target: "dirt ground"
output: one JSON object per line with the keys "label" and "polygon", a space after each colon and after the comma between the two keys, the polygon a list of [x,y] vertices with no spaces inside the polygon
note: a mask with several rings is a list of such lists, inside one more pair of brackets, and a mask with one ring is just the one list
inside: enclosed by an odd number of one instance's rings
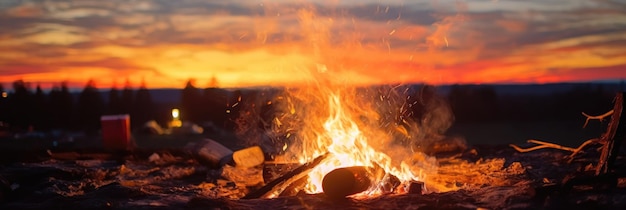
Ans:
{"label": "dirt ground", "polygon": [[[506,143],[516,143],[522,146],[526,136],[544,135],[540,130],[563,130],[544,137],[545,141],[569,139],[563,144],[575,146],[589,137],[573,135],[559,123],[545,123],[534,128],[517,125],[456,126],[450,131],[467,137],[469,148],[463,153],[438,157],[438,175],[425,180],[426,190],[424,194],[389,194],[372,197],[353,197],[342,200],[329,199],[323,194],[301,194],[270,199],[240,199],[246,194],[257,189],[261,186],[250,186],[224,177],[224,169],[208,167],[184,149],[187,144],[202,139],[207,136],[148,137],[136,136],[137,146],[143,149],[130,153],[111,153],[92,148],[98,145],[97,138],[91,142],[78,142],[66,148],[46,147],[44,139],[12,143],[2,142],[2,162],[0,169],[0,209],[568,209],[573,208],[626,209],[626,180],[619,177],[600,177],[599,180],[615,180],[618,187],[610,188],[597,183],[603,182],[597,180],[574,186],[564,185],[564,181],[582,177],[589,177],[598,154],[593,146],[569,164],[569,152],[552,149],[546,149],[525,153],[518,152],[509,147]],[[240,148],[234,136],[220,138],[221,143],[233,149]],[[50,153],[69,153],[79,154],[66,159],[50,158]],[[26,153],[16,147],[31,146],[31,153]],[[624,157],[618,157],[619,168],[626,166]],[[248,169],[254,173],[263,173],[263,167]],[[492,139],[478,142],[473,139]],[[575,128],[574,123],[565,127]]]}

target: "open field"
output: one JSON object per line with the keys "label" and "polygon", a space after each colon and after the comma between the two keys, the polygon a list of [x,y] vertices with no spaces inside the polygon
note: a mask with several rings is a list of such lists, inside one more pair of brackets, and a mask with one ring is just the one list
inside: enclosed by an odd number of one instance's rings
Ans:
{"label": "open field", "polygon": [[[582,128],[584,120],[579,121],[530,122],[477,123],[454,124],[448,131],[447,135],[464,138],[468,145],[502,145],[515,144],[522,145],[529,139],[535,139],[560,144],[566,146],[574,147],[589,139],[598,137],[605,131],[607,122],[592,121],[586,128]],[[46,150],[57,151],[102,151],[102,137],[96,134],[77,138],[72,142],[61,142],[54,146],[55,139],[27,138],[20,139],[0,138],[0,160],[20,159],[11,155],[15,155],[28,159],[29,152],[35,155],[45,155]],[[209,138],[214,139],[230,149],[235,150],[243,148],[242,143],[234,133],[225,132],[221,134],[156,135],[148,135],[135,133],[133,137],[139,149],[152,150],[182,149],[190,143]]]}

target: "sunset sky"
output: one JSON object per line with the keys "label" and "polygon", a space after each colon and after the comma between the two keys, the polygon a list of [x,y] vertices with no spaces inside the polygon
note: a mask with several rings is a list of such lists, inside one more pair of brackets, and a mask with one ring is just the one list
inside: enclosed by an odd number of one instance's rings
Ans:
{"label": "sunset sky", "polygon": [[568,82],[626,79],[626,0],[354,0],[350,1],[330,0],[275,0],[271,1],[249,0],[214,1],[207,0],[0,0],[0,82],[7,89],[14,80],[21,80],[47,88],[58,85],[64,81],[76,88],[84,87],[88,80],[95,80],[98,88],[123,87],[127,82],[137,87],[143,80],[148,88],[182,88],[189,79],[195,79],[195,86],[208,87],[214,77],[221,87],[273,86],[302,84],[318,78],[331,78],[336,82],[351,84],[368,84],[425,82],[433,84],[475,83],[535,83]]}

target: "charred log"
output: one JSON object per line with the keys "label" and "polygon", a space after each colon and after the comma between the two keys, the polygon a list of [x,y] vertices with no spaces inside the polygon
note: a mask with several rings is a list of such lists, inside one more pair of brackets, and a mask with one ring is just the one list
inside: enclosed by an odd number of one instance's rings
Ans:
{"label": "charred log", "polygon": [[303,177],[295,181],[285,188],[282,193],[280,193],[279,197],[288,196],[295,196],[300,194],[301,193],[308,182],[308,176],[303,176]]}
{"label": "charred log", "polygon": [[372,169],[366,167],[360,166],[355,166],[353,167],[339,168],[332,171],[325,175],[322,181],[322,187],[324,192],[329,198],[336,199],[344,198],[344,197],[362,192],[368,189],[371,185],[371,176],[370,172]]}
{"label": "charred log", "polygon": [[418,181],[414,181],[409,184],[408,194],[417,194],[421,195],[423,191],[424,187],[424,182]]}
{"label": "charred log", "polygon": [[267,184],[259,189],[244,196],[243,199],[249,199],[262,198],[267,196],[271,194],[279,194],[292,183],[297,180],[301,178],[306,176],[308,172],[318,165],[329,156],[328,152],[327,154],[322,155],[303,165],[272,181]]}
{"label": "charred log", "polygon": [[265,183],[268,183],[280,177],[296,168],[300,166],[302,164],[294,163],[279,163],[265,162],[263,166],[263,178]]}

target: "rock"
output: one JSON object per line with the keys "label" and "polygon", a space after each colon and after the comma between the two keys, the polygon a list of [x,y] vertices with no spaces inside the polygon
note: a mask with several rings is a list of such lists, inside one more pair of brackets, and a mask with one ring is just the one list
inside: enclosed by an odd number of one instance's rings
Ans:
{"label": "rock", "polygon": [[153,153],[153,154],[149,156],[148,160],[153,163],[158,161],[159,159],[160,161],[160,157],[159,154],[155,153]]}

